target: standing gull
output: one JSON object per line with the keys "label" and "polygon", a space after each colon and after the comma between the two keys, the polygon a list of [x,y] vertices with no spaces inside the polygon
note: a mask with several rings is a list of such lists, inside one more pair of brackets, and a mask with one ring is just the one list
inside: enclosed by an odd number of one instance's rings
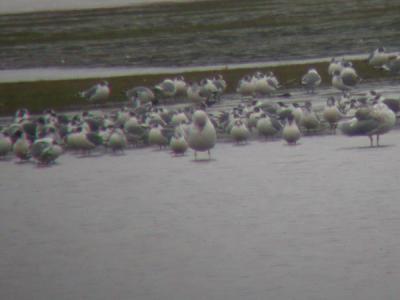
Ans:
{"label": "standing gull", "polygon": [[250,132],[247,127],[245,123],[240,119],[236,119],[230,131],[230,134],[234,141],[238,144],[242,143],[243,141],[245,144],[250,135]]}
{"label": "standing gull", "polygon": [[312,68],[308,70],[308,72],[304,75],[303,76],[301,82],[302,84],[305,88],[308,94],[309,93],[313,93],[315,92],[315,88],[319,86],[321,82],[321,78],[319,74],[315,68]]}
{"label": "standing gull", "polygon": [[325,107],[323,111],[323,119],[327,122],[328,122],[330,129],[334,132],[336,132],[337,123],[341,118],[342,117],[336,105],[336,101],[334,97],[331,97],[327,99],[327,101]]}
{"label": "standing gull", "polygon": [[341,91],[345,94],[355,87],[360,81],[360,79],[356,71],[352,66],[351,63],[347,62],[344,66],[341,71],[336,70],[332,78],[332,86]]}
{"label": "standing gull", "polygon": [[188,148],[188,145],[184,136],[184,128],[180,124],[174,131],[174,136],[171,137],[170,144],[170,148],[175,155],[184,155],[184,154]]}
{"label": "standing gull", "polygon": [[213,148],[216,142],[216,131],[213,124],[208,117],[207,113],[201,110],[198,110],[193,113],[192,122],[188,130],[188,136],[187,141],[190,148],[194,150],[194,158],[197,159],[197,152],[208,151],[209,160],[211,158],[210,149]]}
{"label": "standing gull", "polygon": [[282,134],[282,135],[286,142],[290,145],[295,145],[300,138],[301,137],[301,133],[296,123],[296,122],[295,118],[293,114],[289,114],[287,118],[287,121],[283,129]]}
{"label": "standing gull", "polygon": [[237,87],[236,92],[242,95],[243,96],[251,96],[253,95],[255,91],[255,87],[253,83],[252,78],[250,75],[245,75],[244,77],[239,80]]}
{"label": "standing gull", "polygon": [[320,127],[320,122],[312,107],[312,103],[310,101],[306,101],[304,105],[303,112],[303,117],[300,125],[307,131],[311,131],[316,130]]}
{"label": "standing gull", "polygon": [[187,95],[187,84],[185,81],[184,77],[182,75],[175,77],[173,80],[175,87],[176,93],[175,91],[175,96],[178,97],[186,97]]}
{"label": "standing gull", "polygon": [[396,121],[396,117],[393,111],[388,108],[384,103],[380,102],[375,104],[371,107],[363,107],[358,110],[357,111],[354,118],[344,123],[340,126],[341,131],[346,135],[351,136],[368,136],[370,140],[370,146],[373,147],[373,136],[376,135],[376,146],[380,146],[379,141],[380,135],[384,134],[391,130],[395,125]]}
{"label": "standing gull", "polygon": [[27,139],[26,135],[23,131],[20,130],[16,131],[15,136],[17,139],[13,146],[13,151],[16,157],[21,161],[25,161],[30,159],[31,155],[30,150],[31,144],[29,140]]}
{"label": "standing gull", "polygon": [[120,128],[113,128],[110,133],[108,138],[107,139],[107,147],[109,147],[114,153],[119,151],[123,152],[126,147],[127,143],[126,135],[125,134],[122,128],[123,128],[124,124],[120,124]]}
{"label": "standing gull", "polygon": [[337,70],[339,74],[343,67],[341,63],[342,62],[335,58],[332,58],[328,67],[328,74],[331,76],[333,76]]}

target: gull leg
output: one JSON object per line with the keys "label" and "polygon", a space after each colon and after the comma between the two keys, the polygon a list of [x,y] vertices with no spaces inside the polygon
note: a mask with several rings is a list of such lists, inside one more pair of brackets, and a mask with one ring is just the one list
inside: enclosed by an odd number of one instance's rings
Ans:
{"label": "gull leg", "polygon": [[371,136],[369,136],[370,142],[370,147],[373,147],[373,137]]}

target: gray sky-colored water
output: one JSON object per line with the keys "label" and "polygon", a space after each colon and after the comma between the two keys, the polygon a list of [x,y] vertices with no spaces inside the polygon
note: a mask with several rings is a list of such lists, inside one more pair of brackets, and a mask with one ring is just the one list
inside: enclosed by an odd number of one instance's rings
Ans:
{"label": "gray sky-colored water", "polygon": [[165,2],[188,2],[191,0],[2,0],[0,3],[0,14],[10,13],[31,12],[36,11],[59,10],[81,9],[90,8],[115,7],[129,5],[148,4],[152,3]]}

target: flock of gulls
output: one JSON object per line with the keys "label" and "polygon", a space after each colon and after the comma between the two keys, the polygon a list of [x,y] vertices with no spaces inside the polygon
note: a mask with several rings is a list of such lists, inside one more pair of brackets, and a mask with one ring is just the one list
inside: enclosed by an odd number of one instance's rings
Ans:
{"label": "flock of gulls", "polygon": [[[0,127],[0,159],[21,162],[33,160],[39,165],[44,166],[54,163],[58,157],[67,151],[83,157],[100,151],[106,153],[122,153],[126,148],[150,146],[169,149],[173,155],[183,155],[188,149],[192,149],[196,161],[200,152],[204,158],[211,158],[211,150],[219,139],[245,145],[249,139],[282,139],[289,145],[295,145],[302,136],[325,133],[335,133],[338,128],[343,134],[351,136],[365,136],[369,138],[371,147],[380,145],[380,136],[392,129],[396,123],[396,113],[400,111],[400,99],[387,99],[375,91],[370,91],[362,95],[352,95],[351,91],[361,81],[350,60],[332,58],[327,71],[331,77],[331,85],[340,92],[337,97],[328,97],[324,106],[315,108],[310,100],[303,103],[291,102],[275,95],[281,86],[277,77],[271,72],[256,72],[245,76],[237,82],[236,90],[242,99],[233,105],[226,105],[227,109],[216,109],[212,106],[217,102],[230,101],[222,98],[228,84],[220,74],[203,79],[199,82],[188,84],[182,76],[166,79],[152,87],[139,86],[125,92],[129,105],[116,110],[103,111],[99,109],[77,113],[59,114],[49,108],[39,116],[31,117],[27,109],[18,109],[12,122]],[[378,48],[368,57],[368,63],[375,67],[385,69],[394,73],[400,73],[400,57],[387,54],[384,48]],[[110,97],[111,91],[107,81],[102,81],[89,89],[79,92],[80,96],[92,102],[103,101]],[[316,69],[311,68],[300,78],[306,93],[315,93],[322,80]],[[178,99],[186,99],[186,105],[160,105],[160,99]],[[275,101],[267,96],[277,96]]]}

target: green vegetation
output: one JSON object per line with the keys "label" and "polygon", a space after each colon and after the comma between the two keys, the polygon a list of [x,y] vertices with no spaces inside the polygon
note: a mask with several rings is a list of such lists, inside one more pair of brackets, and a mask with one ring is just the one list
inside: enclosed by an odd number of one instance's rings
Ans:
{"label": "green vegetation", "polygon": [[[108,103],[101,104],[111,106],[121,104],[126,101],[125,91],[136,86],[146,86],[151,87],[168,77],[174,76],[179,74],[158,74],[154,75],[137,75],[117,77],[42,81],[10,83],[0,83],[0,115],[11,115],[18,109],[24,107],[35,113],[41,112],[47,108],[52,108],[59,111],[86,108],[93,104],[87,102],[78,96],[78,92],[83,90],[89,87],[101,79],[104,79],[110,82],[112,89],[112,95]],[[232,69],[226,68],[216,71],[187,72],[183,73],[187,81],[197,81],[218,72],[223,75],[228,85],[227,93],[234,93],[239,79],[245,75],[253,72],[257,70],[263,71],[270,70],[274,72],[282,84],[283,88],[294,88],[300,86],[300,78],[307,70],[311,66],[316,68],[321,75],[323,85],[330,85],[331,80],[327,73],[328,62],[319,62],[321,63],[288,65],[264,68],[242,68]],[[359,75],[364,81],[388,78],[392,75],[388,73],[371,67],[364,60],[354,61],[353,62]]]}

